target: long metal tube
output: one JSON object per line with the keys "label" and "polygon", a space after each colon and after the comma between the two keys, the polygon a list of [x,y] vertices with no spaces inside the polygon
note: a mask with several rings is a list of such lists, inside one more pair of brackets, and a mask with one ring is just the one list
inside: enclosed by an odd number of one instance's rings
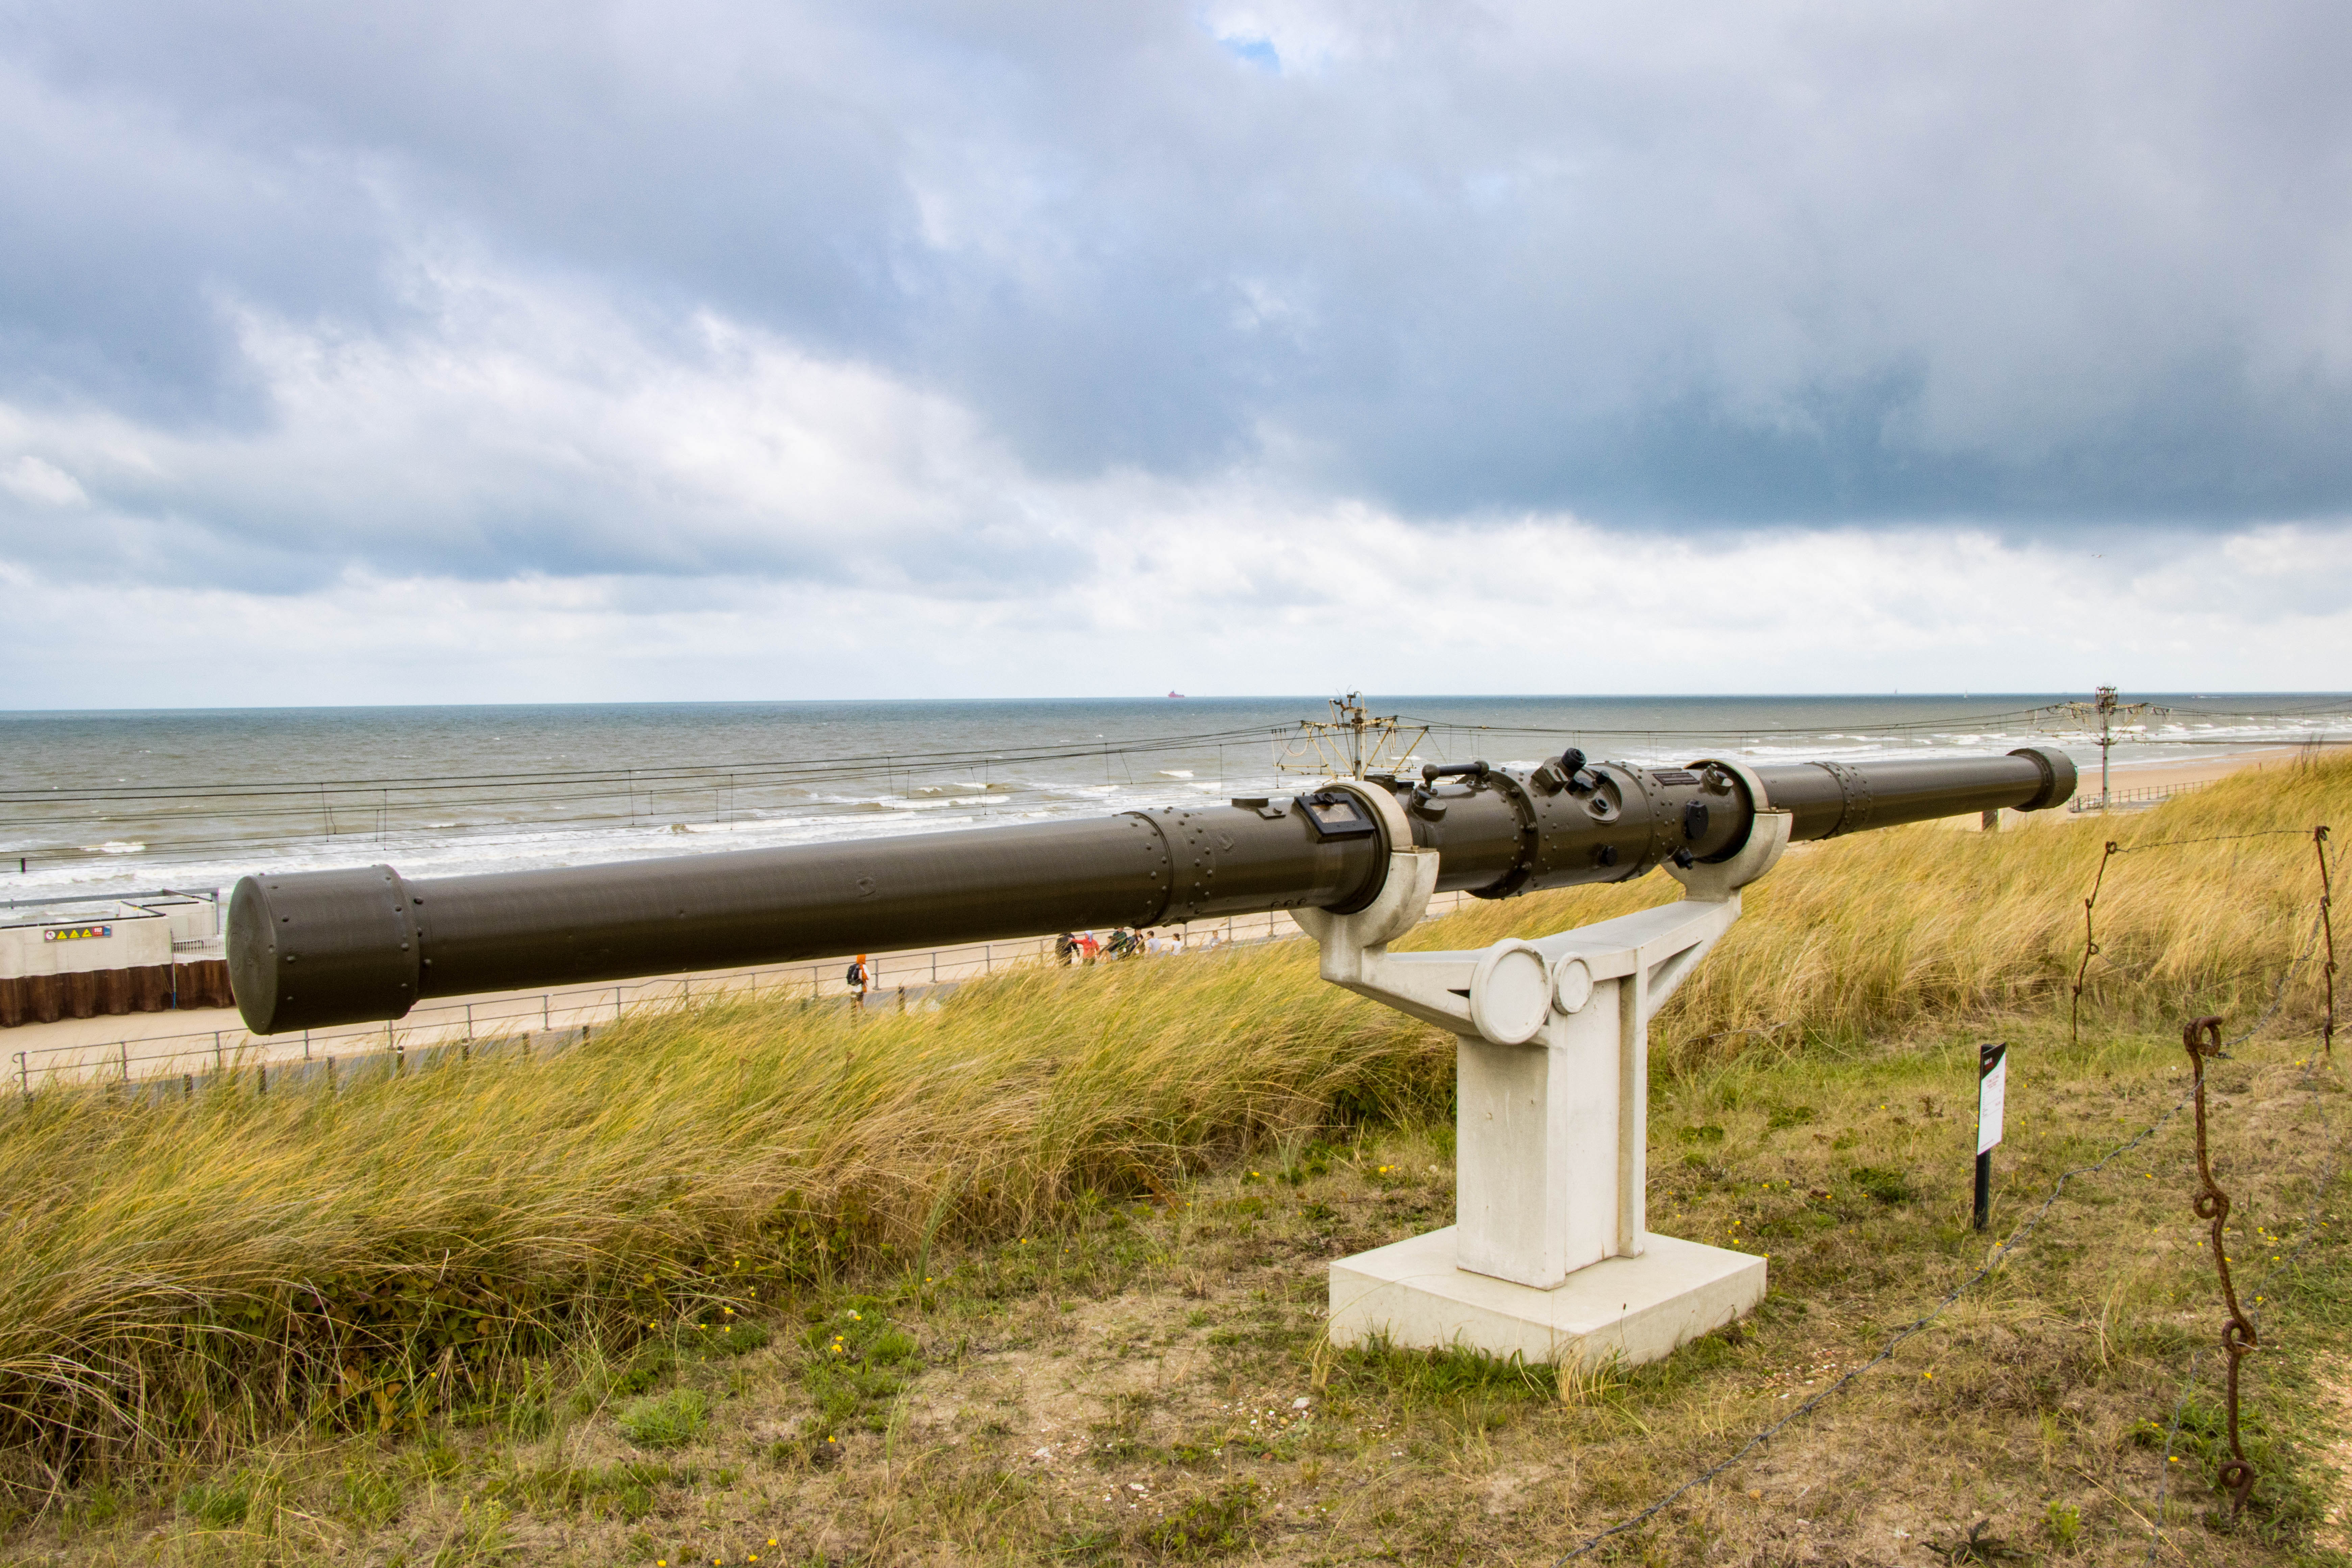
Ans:
{"label": "long metal tube", "polygon": [[1476,766],[1418,783],[1393,779],[1194,810],[1166,808],[1100,819],[502,874],[405,879],[389,866],[245,877],[232,894],[226,930],[232,990],[255,1034],[399,1017],[421,999],[1120,925],[1147,926],[1291,908],[1359,909],[1377,896],[1390,852],[1377,814],[1350,790],[1387,789],[1404,805],[1416,845],[1441,852],[1440,887],[1490,897],[1641,876],[1669,858],[1727,858],[1744,844],[1759,806],[1790,810],[1797,840],[1992,809],[2042,810],[2071,796],[2075,770],[2063,753],[2030,749],[2005,756],[1742,769],[1703,762],[1681,770],[1585,763],[1577,752],[1528,772]]}

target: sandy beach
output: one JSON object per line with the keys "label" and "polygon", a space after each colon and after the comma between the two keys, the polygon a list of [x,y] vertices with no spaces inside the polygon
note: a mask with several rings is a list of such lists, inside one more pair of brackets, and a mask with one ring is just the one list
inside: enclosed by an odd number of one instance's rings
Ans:
{"label": "sandy beach", "polygon": [[[2290,766],[2311,752],[2307,746],[2282,744],[2221,751],[2210,759],[2189,763],[2164,763],[2137,765],[2119,756],[2112,764],[2111,776],[2117,791],[2207,782],[2243,770]],[[2095,765],[2084,769],[2076,799],[2097,795],[2098,776]],[[2321,748],[2332,754],[2346,748],[2340,744]]]}
{"label": "sandy beach", "polygon": [[[2241,771],[2290,767],[2312,754],[2312,746],[2282,744],[2218,750],[2212,756],[2188,762],[2170,761],[2137,764],[2120,756],[2111,764],[2109,778],[2116,810],[2145,809],[2167,792],[2206,784]],[[2006,830],[2031,824],[2074,820],[2085,812],[2095,812],[2101,786],[2098,768],[2095,762],[2082,766],[2073,805],[2079,809],[2030,814],[2004,813],[2001,826]],[[1958,827],[1979,826],[1977,817],[1952,818],[1949,825]],[[2339,746],[2327,746],[2330,754],[2343,749]]]}

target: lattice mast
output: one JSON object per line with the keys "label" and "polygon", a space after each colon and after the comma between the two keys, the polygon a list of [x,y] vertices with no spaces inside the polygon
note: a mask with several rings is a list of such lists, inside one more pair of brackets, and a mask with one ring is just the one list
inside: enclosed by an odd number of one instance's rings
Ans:
{"label": "lattice mast", "polygon": [[2127,725],[2145,718],[2162,715],[2168,710],[2148,702],[2121,703],[2117,688],[2111,686],[2096,687],[2094,699],[2090,703],[2072,702],[2063,705],[2062,710],[2086,728],[2095,719],[2098,724],[2101,756],[2101,791],[2098,806],[2103,813],[2110,806],[2110,750],[2117,742],[2116,727],[2120,721]]}
{"label": "lattice mast", "polygon": [[1340,777],[1361,780],[1374,773],[1400,774],[1405,772],[1428,732],[1427,726],[1407,726],[1398,715],[1374,716],[1368,713],[1360,690],[1329,700],[1330,717],[1326,721],[1300,720],[1297,732],[1284,739],[1276,761],[1276,772],[1323,778]]}

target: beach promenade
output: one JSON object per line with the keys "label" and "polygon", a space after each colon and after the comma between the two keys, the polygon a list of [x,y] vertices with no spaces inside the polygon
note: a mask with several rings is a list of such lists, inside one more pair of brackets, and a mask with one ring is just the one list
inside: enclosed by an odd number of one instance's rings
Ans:
{"label": "beach promenade", "polygon": [[[737,996],[759,995],[850,1003],[845,974],[851,954],[787,964],[698,972],[550,990],[488,993],[425,1002],[398,1023],[354,1025],[265,1037],[249,1035],[234,1007],[123,1015],[19,1026],[0,1037],[0,1060],[21,1091],[37,1090],[43,1082],[101,1078],[138,1080],[208,1074],[235,1068],[352,1059],[484,1040],[544,1036],[570,1038],[636,1014]],[[866,1006],[878,1009],[926,1003],[941,988],[1021,965],[1052,963],[1055,940],[1045,937],[872,954]],[[1302,934],[1290,916],[1275,912],[1195,922],[1182,929],[1183,952],[1115,961],[1131,963],[1191,957],[1229,945],[1284,940]],[[1432,900],[1429,918],[1447,914],[1469,900],[1467,894],[1442,894]],[[1146,938],[1177,935],[1172,928],[1145,930]]]}

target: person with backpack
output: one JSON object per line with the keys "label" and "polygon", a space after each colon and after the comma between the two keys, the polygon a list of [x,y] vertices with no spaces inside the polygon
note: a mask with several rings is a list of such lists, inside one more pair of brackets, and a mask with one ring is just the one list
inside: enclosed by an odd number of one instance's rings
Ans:
{"label": "person with backpack", "polygon": [[867,955],[859,954],[849,966],[845,973],[845,983],[850,991],[855,1007],[862,1010],[870,982]]}

